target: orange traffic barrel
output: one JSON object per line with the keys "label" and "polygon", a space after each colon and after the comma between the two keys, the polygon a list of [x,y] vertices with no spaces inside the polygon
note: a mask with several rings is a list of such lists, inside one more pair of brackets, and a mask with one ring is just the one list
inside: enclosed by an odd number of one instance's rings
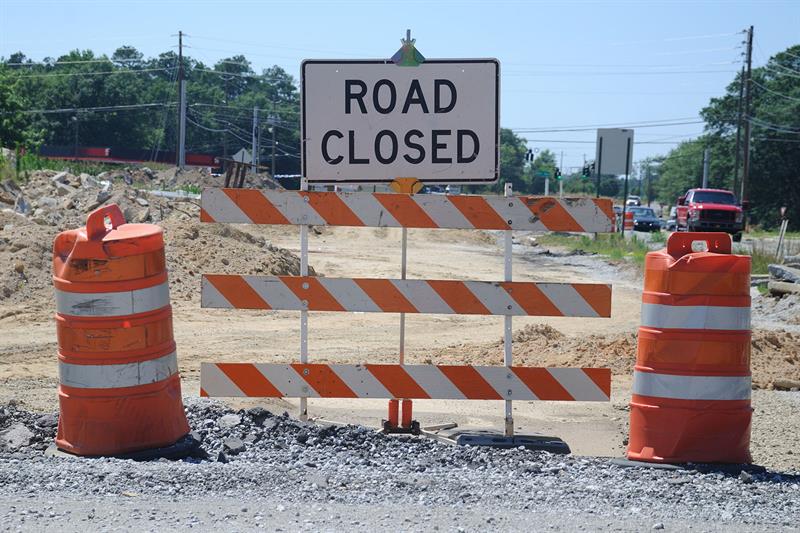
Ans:
{"label": "orange traffic barrel", "polygon": [[[732,255],[731,237],[724,233],[672,233],[665,250],[647,253],[636,365],[634,370],[630,416],[630,434],[627,457],[634,460],[671,463],[698,462],[750,463],[749,447],[751,419],[750,322],[750,256]],[[705,244],[707,251],[693,252],[692,245],[698,241]]]}
{"label": "orange traffic barrel", "polygon": [[634,227],[634,215],[631,211],[627,211],[625,212],[624,223],[624,231],[633,231]]}
{"label": "orange traffic barrel", "polygon": [[62,232],[54,239],[53,266],[57,313],[60,413],[56,443],[59,448],[80,455],[116,455],[171,445],[188,433],[189,429],[182,402],[166,270],[162,228],[149,224],[127,224],[118,206],[113,204],[93,211],[88,217],[86,227]]}

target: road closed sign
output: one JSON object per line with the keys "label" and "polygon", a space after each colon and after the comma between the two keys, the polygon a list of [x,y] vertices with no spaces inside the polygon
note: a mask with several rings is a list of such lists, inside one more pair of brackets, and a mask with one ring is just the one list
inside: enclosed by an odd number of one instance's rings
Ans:
{"label": "road closed sign", "polygon": [[389,182],[399,177],[414,177],[426,183],[484,183],[497,181],[499,166],[499,62],[493,59],[427,60],[418,66],[408,67],[381,60],[308,60],[302,64],[302,153],[303,173],[311,183]]}

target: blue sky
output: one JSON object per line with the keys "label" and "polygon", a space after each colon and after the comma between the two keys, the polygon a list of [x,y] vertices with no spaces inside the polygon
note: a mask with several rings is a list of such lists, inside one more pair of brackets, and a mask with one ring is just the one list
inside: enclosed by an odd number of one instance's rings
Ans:
{"label": "blue sky", "polygon": [[[133,45],[148,57],[175,48],[177,30],[186,32],[187,54],[208,63],[240,52],[251,60],[256,71],[276,63],[296,77],[303,58],[389,57],[399,46],[399,40],[410,27],[419,49],[427,57],[496,57],[502,62],[501,125],[524,130],[603,124],[635,127],[637,142],[672,143],[699,134],[702,123],[637,129],[634,124],[670,119],[692,122],[711,96],[719,96],[741,66],[743,29],[755,25],[754,65],[760,65],[777,52],[800,42],[800,1],[571,1],[555,2],[491,1],[390,2],[345,0],[337,2],[307,1],[280,2],[232,1],[72,1],[0,0],[0,57],[21,50],[36,61],[77,48],[110,54],[120,45]],[[583,165],[583,155],[593,158],[594,131],[524,132],[531,147],[564,153],[564,167]],[[667,152],[673,144],[636,144],[634,159]]]}

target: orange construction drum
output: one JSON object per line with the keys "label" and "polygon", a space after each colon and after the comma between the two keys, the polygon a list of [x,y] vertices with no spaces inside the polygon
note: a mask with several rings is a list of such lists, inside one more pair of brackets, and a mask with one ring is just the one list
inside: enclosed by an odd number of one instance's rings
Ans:
{"label": "orange construction drum", "polygon": [[85,228],[61,232],[54,241],[53,267],[57,309],[56,317],[59,348],[59,393],[60,413],[56,443],[59,448],[80,455],[115,455],[171,445],[188,433],[189,429],[182,402],[172,322],[162,231],[160,227],[148,224],[127,224],[119,207],[113,204],[91,212]]}
{"label": "orange construction drum", "polygon": [[[667,249],[647,254],[646,261],[641,323],[633,382],[630,418],[630,436],[627,457],[633,460],[670,463],[701,462],[745,463],[752,461],[749,451],[751,417],[750,326],[750,256],[731,255],[731,237],[723,233],[673,233],[668,240]],[[699,241],[706,245],[708,251],[692,252],[692,244]]]}
{"label": "orange construction drum", "polygon": [[626,211],[624,219],[624,231],[634,231],[634,214],[630,211]]}

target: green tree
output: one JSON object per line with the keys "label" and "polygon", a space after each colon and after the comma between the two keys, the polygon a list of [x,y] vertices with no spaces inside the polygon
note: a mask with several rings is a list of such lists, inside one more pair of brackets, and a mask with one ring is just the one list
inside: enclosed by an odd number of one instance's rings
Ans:
{"label": "green tree", "polygon": [[[544,194],[545,188],[545,180],[550,178],[551,194],[555,183],[554,174],[556,166],[556,157],[554,153],[546,149],[537,154],[530,166],[531,186],[529,191],[533,194]],[[547,172],[548,178],[538,175]]]}
{"label": "green tree", "polygon": [[500,133],[500,178],[496,184],[491,189],[497,193],[503,193],[503,184],[510,182],[515,193],[520,193],[529,192],[529,181],[526,172],[526,165],[525,156],[527,152],[527,143],[525,139],[515,134],[512,130],[505,128],[501,128]]}

